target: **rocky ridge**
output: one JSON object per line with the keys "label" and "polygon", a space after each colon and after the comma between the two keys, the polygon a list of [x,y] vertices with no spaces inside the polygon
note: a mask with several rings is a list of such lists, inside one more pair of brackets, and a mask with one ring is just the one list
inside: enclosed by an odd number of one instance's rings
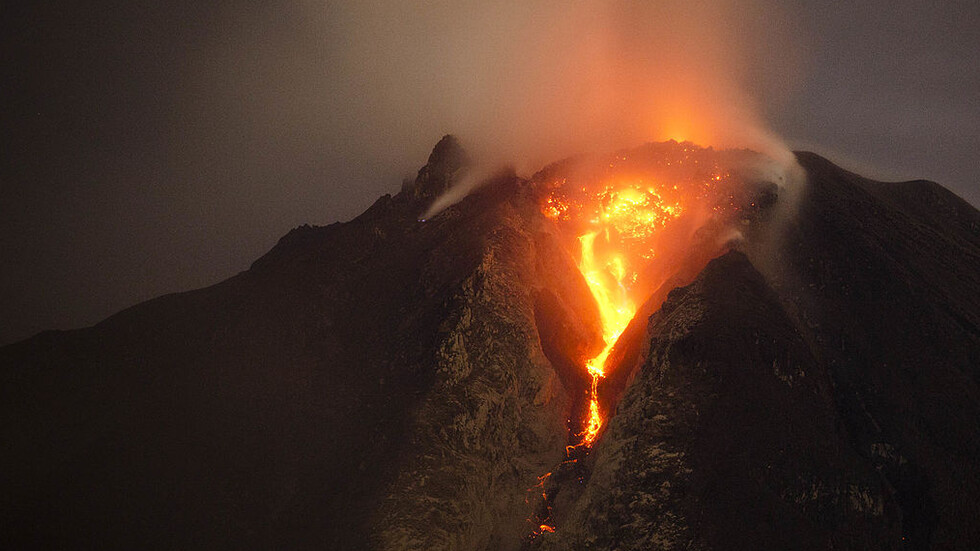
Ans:
{"label": "rocky ridge", "polygon": [[[0,349],[0,436],[9,450],[0,459],[0,541],[8,548],[69,547],[131,548],[542,549],[973,549],[980,541],[974,520],[980,512],[980,213],[933,182],[879,183],[856,176],[811,153],[797,153],[809,182],[791,202],[786,189],[750,188],[755,209],[738,227],[743,238],[716,249],[714,238],[662,285],[631,327],[631,345],[620,353],[613,413],[595,448],[572,467],[562,467],[568,423],[586,386],[580,365],[600,347],[596,307],[563,242],[539,211],[533,183],[506,173],[424,223],[418,216],[465,172],[468,158],[454,137],[442,139],[415,180],[348,223],[294,229],[247,271],[213,287],[154,299],[81,331],[49,332]],[[556,532],[526,539],[537,478],[548,471]],[[655,143],[636,151],[658,153]]]}

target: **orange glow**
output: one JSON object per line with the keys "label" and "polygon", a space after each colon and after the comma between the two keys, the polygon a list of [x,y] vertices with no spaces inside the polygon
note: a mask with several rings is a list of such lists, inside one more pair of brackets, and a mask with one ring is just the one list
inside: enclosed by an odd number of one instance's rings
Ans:
{"label": "orange glow", "polygon": [[[537,527],[532,530],[528,537],[533,539],[545,532],[554,533],[555,528],[551,520],[551,507],[548,501],[548,496],[545,487],[546,480],[553,474],[549,472],[537,478],[538,482],[532,488],[528,488],[527,492],[530,493],[539,490],[542,502],[545,506],[543,514],[537,521]],[[530,500],[526,498],[525,502],[530,504]],[[528,522],[536,522],[529,518]]]}
{"label": "orange glow", "polygon": [[[739,203],[733,186],[742,180],[735,173],[735,162],[744,158],[742,153],[700,147],[688,142],[669,141],[649,144],[618,154],[569,160],[549,167],[537,174],[533,183],[541,213],[555,225],[569,253],[578,253],[577,267],[595,302],[602,342],[601,350],[582,362],[590,381],[583,401],[575,405],[582,418],[569,419],[570,431],[565,460],[558,469],[560,479],[574,476],[575,463],[594,447],[608,418],[602,407],[622,389],[623,378],[604,386],[600,382],[635,352],[629,348],[615,349],[640,309],[657,308],[649,299],[664,293],[667,284],[694,270],[694,263],[707,262],[715,247],[723,247],[719,233],[745,205],[754,207],[756,203]],[[538,479],[541,499],[536,512],[528,519],[529,539],[557,530],[548,494],[543,487],[550,473]]]}
{"label": "orange glow", "polygon": [[588,414],[579,445],[591,447],[603,425],[603,417],[599,407],[598,394],[598,380],[606,375],[606,362],[618,339],[635,315],[642,296],[636,297],[632,289],[642,265],[656,255],[653,236],[671,220],[679,216],[684,210],[679,202],[665,199],[667,187],[640,179],[613,178],[592,193],[586,186],[575,200],[563,198],[557,190],[545,199],[542,212],[553,220],[584,222],[584,233],[579,234],[580,256],[578,266],[598,306],[604,346],[601,352],[587,362],[586,368],[591,378]]}

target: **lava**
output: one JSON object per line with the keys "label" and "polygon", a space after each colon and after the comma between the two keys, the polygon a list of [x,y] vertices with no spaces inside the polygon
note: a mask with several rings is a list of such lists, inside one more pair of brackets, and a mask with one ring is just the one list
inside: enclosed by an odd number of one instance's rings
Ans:
{"label": "lava", "polygon": [[[532,539],[545,532],[555,533],[555,527],[551,520],[551,507],[548,500],[548,495],[545,486],[546,481],[553,473],[549,472],[544,475],[538,477],[538,482],[532,488],[528,488],[526,492],[530,493],[540,489],[541,495],[541,503],[544,503],[545,508],[540,518],[536,522],[528,518],[529,522],[535,522],[537,525],[528,537]],[[529,499],[525,497],[525,503],[530,503]]]}
{"label": "lava", "polygon": [[591,378],[589,398],[589,412],[585,430],[580,435],[582,439],[580,444],[591,446],[603,424],[603,420],[598,408],[598,380],[605,375],[605,363],[615,343],[635,313],[637,306],[629,299],[623,280],[626,274],[626,265],[620,255],[613,256],[607,265],[603,266],[595,259],[594,243],[598,233],[593,231],[580,237],[582,251],[579,267],[599,307],[604,346],[600,354],[589,360],[585,366]]}
{"label": "lava", "polygon": [[[738,211],[732,185],[740,179],[720,166],[722,161],[727,165],[744,153],[725,152],[672,141],[644,146],[627,154],[558,163],[535,176],[540,212],[556,226],[569,251],[577,254],[577,266],[596,304],[603,345],[599,352],[582,362],[589,381],[582,418],[569,420],[569,443],[566,447],[566,459],[558,469],[558,483],[552,493],[544,490],[550,473],[538,479],[541,501],[529,520],[530,540],[556,530],[551,504],[562,480],[572,474],[570,466],[590,452],[607,420],[600,397],[602,380],[622,361],[622,354],[613,352],[632,321],[658,288],[675,277],[690,258],[709,259],[703,255],[711,246],[698,245],[697,235],[704,237],[720,227],[717,223]],[[700,231],[708,226],[714,229],[704,234]]]}
{"label": "lava", "polygon": [[619,338],[637,312],[638,302],[634,288],[641,267],[656,254],[653,238],[657,231],[684,211],[679,202],[665,199],[666,187],[638,178],[633,180],[613,179],[590,192],[588,186],[581,188],[574,198],[564,197],[564,189],[558,186],[546,199],[542,210],[547,217],[563,222],[572,222],[584,231],[577,239],[580,246],[579,268],[598,306],[604,347],[598,354],[585,363],[590,379],[588,415],[583,424],[584,430],[577,435],[582,439],[575,446],[591,447],[603,425],[604,419],[599,407],[598,384],[608,371],[607,360]]}

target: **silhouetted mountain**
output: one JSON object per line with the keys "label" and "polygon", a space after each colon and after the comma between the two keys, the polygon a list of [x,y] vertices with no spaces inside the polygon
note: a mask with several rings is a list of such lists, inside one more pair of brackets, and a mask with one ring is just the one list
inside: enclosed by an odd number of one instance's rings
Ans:
{"label": "silhouetted mountain", "polygon": [[[698,229],[685,256],[660,261],[671,268],[615,353],[620,366],[609,381],[610,420],[593,449],[564,464],[569,426],[588,384],[580,367],[602,347],[596,305],[557,228],[540,213],[537,181],[502,174],[435,217],[417,220],[434,198],[452,186],[469,161],[454,138],[445,137],[413,182],[348,223],[294,229],[247,271],[212,287],[146,301],[85,330],[48,332],[0,349],[1,543],[4,548],[453,549],[975,549],[980,538],[980,213],[934,182],[883,183],[862,179],[811,153],[797,153],[809,182],[797,191],[745,180],[740,187],[739,239],[729,240],[722,226]],[[529,520],[541,491],[548,492],[555,531],[529,539]],[[639,157],[675,146],[653,144],[636,150]]]}

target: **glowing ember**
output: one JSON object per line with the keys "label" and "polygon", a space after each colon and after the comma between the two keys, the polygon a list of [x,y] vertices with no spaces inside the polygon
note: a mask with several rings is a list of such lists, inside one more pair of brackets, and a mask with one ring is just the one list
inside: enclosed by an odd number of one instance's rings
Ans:
{"label": "glowing ember", "polygon": [[[677,274],[679,258],[686,258],[686,251],[709,220],[717,222],[740,210],[730,185],[737,180],[730,171],[721,169],[718,162],[734,160],[740,152],[720,153],[688,143],[667,142],[640,147],[628,157],[623,154],[601,160],[577,161],[547,169],[537,176],[540,212],[558,226],[568,247],[579,249],[578,267],[597,305],[603,345],[600,352],[584,362],[590,380],[585,411],[581,420],[569,421],[574,427],[564,461],[558,472],[570,476],[574,463],[596,443],[606,421],[599,401],[600,381],[615,367],[610,361],[614,348],[641,306],[646,303],[655,289]],[[556,529],[550,502],[553,497],[544,491],[544,482],[549,474],[538,479],[542,504],[529,520],[530,540]],[[668,228],[683,215],[686,220]]]}
{"label": "glowing ember", "polygon": [[655,255],[652,236],[670,220],[680,215],[683,210],[679,203],[665,200],[658,186],[638,180],[610,182],[591,194],[585,187],[573,198],[562,197],[563,189],[558,187],[545,201],[542,210],[549,218],[580,223],[585,231],[578,238],[582,252],[578,266],[599,308],[604,348],[599,354],[587,362],[586,367],[591,378],[588,415],[579,445],[592,446],[603,424],[597,395],[598,380],[606,375],[606,361],[616,342],[636,313],[638,307],[632,291],[641,264]]}
{"label": "glowing ember", "polygon": [[[548,496],[544,486],[546,481],[553,474],[550,472],[538,477],[538,483],[526,491],[529,493],[540,489],[542,503],[546,506],[542,516],[538,521],[538,526],[533,530],[529,536],[531,540],[545,532],[554,533],[556,529],[550,519],[551,513],[551,507],[548,501]],[[530,503],[529,499],[525,498],[525,503]]]}

